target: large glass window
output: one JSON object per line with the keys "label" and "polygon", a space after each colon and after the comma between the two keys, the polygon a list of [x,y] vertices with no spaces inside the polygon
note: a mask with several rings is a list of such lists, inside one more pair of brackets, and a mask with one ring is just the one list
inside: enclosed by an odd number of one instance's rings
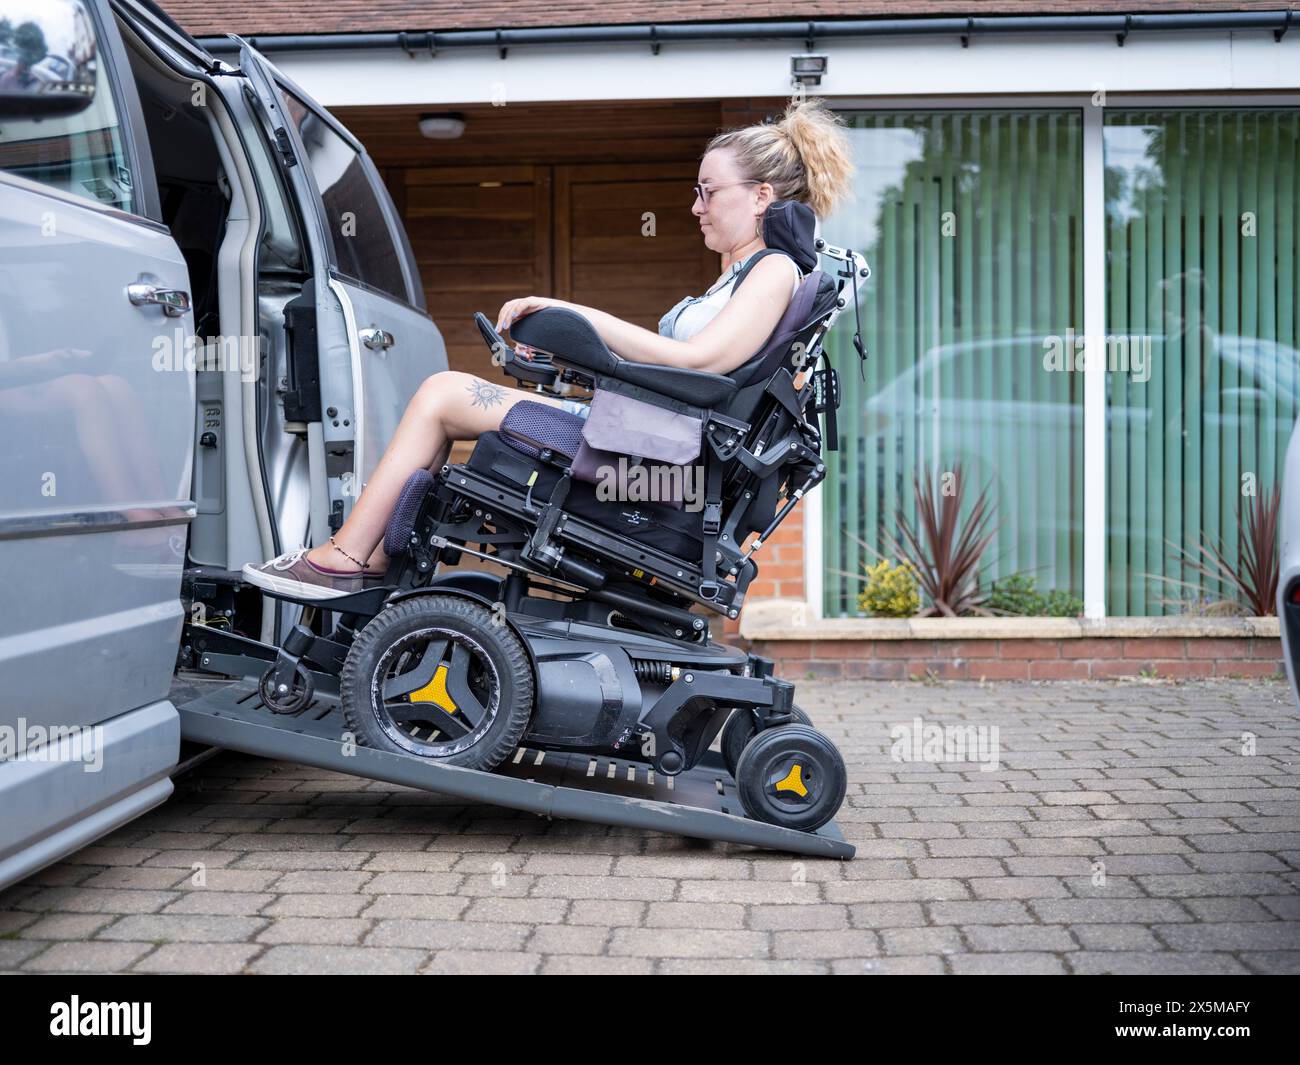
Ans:
{"label": "large glass window", "polygon": [[376,193],[359,154],[314,110],[292,93],[282,90],[286,111],[295,123],[308,157],[307,161],[322,199],[327,227],[337,267],[342,274],[408,302],[407,290],[398,250]]}
{"label": "large glass window", "polygon": [[1297,181],[1300,109],[1206,109],[1169,111],[1125,110],[1108,112],[1105,121],[1108,333],[1139,347],[1149,365],[1140,372],[1107,373],[1107,613],[1157,614],[1206,609],[1232,593],[1219,582],[1204,578],[1186,562],[1205,546],[1221,544],[1231,566],[1240,558],[1241,508],[1277,485],[1289,436],[1296,419],[1300,371],[1300,326],[1295,307],[1300,265],[1300,216]]}
{"label": "large glass window", "polygon": [[863,380],[852,344],[852,307],[843,314],[827,345],[841,378],[840,451],[827,453],[830,467],[823,487],[825,615],[856,616],[863,566],[877,560],[854,541],[855,536],[888,557],[884,530],[897,535],[899,512],[916,522],[913,477],[964,471],[964,514],[987,485],[997,531],[980,567],[986,582],[1018,572],[1034,577],[1038,590],[1082,594],[1082,375],[1067,356],[1082,331],[1081,116],[1077,110],[880,112],[847,114],[857,162],[857,197],[822,224],[828,241],[864,251],[875,273],[863,291],[863,339],[869,355]]}

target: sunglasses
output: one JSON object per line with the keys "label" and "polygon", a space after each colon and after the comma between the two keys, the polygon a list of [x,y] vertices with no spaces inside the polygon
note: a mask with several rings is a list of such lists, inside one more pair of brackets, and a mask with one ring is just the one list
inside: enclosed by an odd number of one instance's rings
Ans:
{"label": "sunglasses", "polygon": [[707,211],[711,193],[718,189],[730,187],[736,185],[761,184],[763,182],[756,180],[746,180],[710,186],[698,184],[692,187],[697,198],[701,199],[704,207]]}

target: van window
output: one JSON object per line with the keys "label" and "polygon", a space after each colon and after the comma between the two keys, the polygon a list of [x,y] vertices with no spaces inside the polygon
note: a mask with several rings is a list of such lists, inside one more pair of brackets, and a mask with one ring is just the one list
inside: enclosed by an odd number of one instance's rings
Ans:
{"label": "van window", "polygon": [[134,209],[133,178],[121,135],[118,113],[108,75],[107,52],[99,56],[96,28],[84,9],[76,7],[76,16],[65,21],[51,19],[41,0],[13,0],[5,5],[6,19],[0,21],[0,79],[69,78],[78,68],[93,75],[95,90],[92,104],[77,114],[0,121],[0,170],[129,212]]}
{"label": "van window", "polygon": [[283,98],[286,112],[295,124],[308,157],[307,161],[324,205],[325,218],[338,272],[409,303],[398,250],[374,189],[362,164],[361,156],[317,113],[291,92],[277,85]]}

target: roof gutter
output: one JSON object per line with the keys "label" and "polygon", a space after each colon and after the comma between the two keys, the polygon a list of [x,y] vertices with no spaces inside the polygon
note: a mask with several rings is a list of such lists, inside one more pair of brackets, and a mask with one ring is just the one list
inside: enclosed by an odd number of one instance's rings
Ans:
{"label": "roof gutter", "polygon": [[[811,51],[816,40],[903,36],[950,36],[959,38],[964,48],[974,36],[1001,34],[1112,34],[1120,47],[1131,32],[1270,30],[1279,42],[1293,25],[1300,27],[1300,13],[1289,9],[1269,12],[1240,11],[1151,14],[864,19],[805,21],[665,23],[471,30],[365,33],[250,35],[245,38],[261,51],[282,53],[291,52],[399,48],[411,55],[461,47],[496,47],[504,59],[509,46],[601,43],[648,44],[656,55],[664,43],[700,41],[745,41],[779,39],[803,39]],[[199,37],[199,42],[211,52],[232,51],[238,47],[227,37]]]}

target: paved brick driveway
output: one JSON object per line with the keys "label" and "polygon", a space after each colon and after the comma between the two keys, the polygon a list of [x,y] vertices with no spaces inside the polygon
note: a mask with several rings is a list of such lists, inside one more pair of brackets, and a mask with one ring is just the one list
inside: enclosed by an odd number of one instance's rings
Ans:
{"label": "paved brick driveway", "polygon": [[[413,790],[225,752],[183,780],[168,805],[0,895],[0,970],[294,972],[345,971],[692,972],[1098,972],[1227,973],[1300,971],[1300,722],[1285,685],[1274,681],[1022,683],[810,682],[800,683],[800,703],[841,746],[850,765],[851,789],[839,823],[860,849],[851,864],[783,857],[452,803]],[[894,761],[890,729],[920,716],[924,725],[998,726],[1001,765],[990,773],[972,762]]]}

